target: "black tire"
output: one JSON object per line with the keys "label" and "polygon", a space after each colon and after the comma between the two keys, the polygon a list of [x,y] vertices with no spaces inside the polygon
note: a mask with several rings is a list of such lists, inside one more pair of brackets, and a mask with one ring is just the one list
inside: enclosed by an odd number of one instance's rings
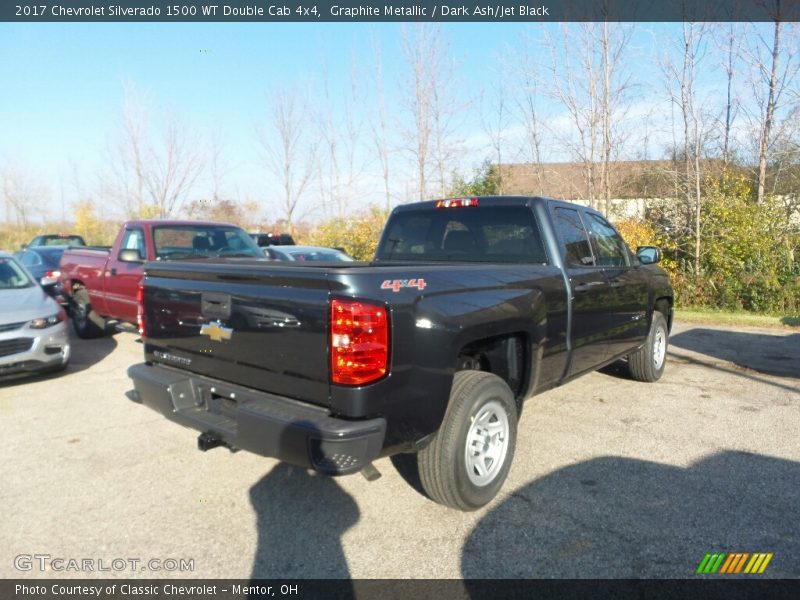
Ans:
{"label": "black tire", "polygon": [[[417,460],[422,487],[432,500],[458,510],[469,511],[482,507],[494,498],[505,481],[513,458],[517,431],[517,413],[515,399],[508,385],[499,377],[490,373],[470,370],[457,372],[454,377],[448,406],[442,424],[430,444],[418,453]],[[484,437],[484,446],[472,444],[468,452],[467,438],[472,429],[473,437]],[[497,433],[487,438],[488,430],[482,430],[476,420],[497,429]],[[497,458],[482,458],[488,447],[500,454]],[[475,467],[484,468],[489,465],[483,477]]]}
{"label": "black tire", "polygon": [[643,346],[638,350],[628,356],[628,366],[631,376],[638,381],[647,382],[655,382],[662,376],[665,367],[669,333],[666,320],[662,312],[654,311],[650,330]]}
{"label": "black tire", "polygon": [[105,334],[106,323],[104,318],[96,313],[91,307],[88,292],[83,288],[79,288],[73,293],[72,314],[73,327],[77,335],[83,339],[88,339],[100,337]]}

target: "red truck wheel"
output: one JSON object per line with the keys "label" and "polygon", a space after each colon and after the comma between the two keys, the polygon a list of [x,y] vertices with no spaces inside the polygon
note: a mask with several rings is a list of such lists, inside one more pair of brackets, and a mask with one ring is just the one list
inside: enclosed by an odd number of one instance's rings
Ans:
{"label": "red truck wheel", "polygon": [[494,498],[505,481],[513,458],[517,429],[517,415],[515,399],[508,385],[499,377],[491,373],[469,370],[455,373],[448,407],[442,425],[431,443],[418,453],[418,464],[421,483],[428,495],[437,502],[464,511],[476,510]]}
{"label": "red truck wheel", "polygon": [[72,312],[73,327],[76,333],[80,338],[87,339],[99,337],[105,335],[105,319],[92,310],[88,293],[85,289],[81,288],[74,292],[73,296],[74,302]]}

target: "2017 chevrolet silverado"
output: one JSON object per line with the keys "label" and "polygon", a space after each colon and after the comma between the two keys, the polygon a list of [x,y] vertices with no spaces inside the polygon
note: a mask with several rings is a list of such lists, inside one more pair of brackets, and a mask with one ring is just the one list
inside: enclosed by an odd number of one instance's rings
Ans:
{"label": "2017 chevrolet silverado", "polygon": [[100,247],[70,248],[64,251],[60,263],[62,289],[72,309],[73,324],[76,332],[82,339],[104,335],[107,318],[135,325],[139,316],[140,295],[139,290],[144,270],[144,263],[148,260],[162,261],[177,258],[185,259],[210,256],[225,256],[236,255],[263,258],[263,253],[246,233],[234,225],[210,222],[153,220],[136,220],[123,224],[112,247]]}
{"label": "2017 chevrolet silverado", "polygon": [[144,362],[128,369],[135,388],[127,396],[198,432],[201,450],[225,444],[333,475],[362,471],[369,477],[376,475],[373,459],[402,452],[416,452],[421,482],[431,499],[461,510],[473,510],[492,500],[505,480],[514,453],[518,419],[525,399],[624,357],[634,379],[653,382],[663,373],[672,318],[673,293],[655,247],[643,247],[634,255],[602,214],[574,204],[536,197],[486,197],[430,201],[396,207],[385,226],[374,260],[368,263],[259,263],[244,259],[148,263],[145,269],[143,312]]}

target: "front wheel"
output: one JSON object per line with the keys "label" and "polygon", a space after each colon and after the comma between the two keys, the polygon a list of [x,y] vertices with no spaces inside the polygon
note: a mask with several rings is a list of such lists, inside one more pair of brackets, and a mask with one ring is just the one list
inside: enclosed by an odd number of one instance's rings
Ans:
{"label": "front wheel", "polygon": [[629,355],[628,360],[629,372],[634,379],[645,382],[655,382],[662,376],[665,367],[668,342],[668,331],[666,319],[661,312],[654,311],[651,326],[644,345],[635,352]]}
{"label": "front wheel", "polygon": [[454,377],[449,403],[442,425],[430,444],[420,451],[417,458],[421,483],[427,494],[435,501],[458,510],[469,511],[482,507],[495,497],[507,477],[514,453],[517,430],[517,417],[516,402],[509,386],[499,377],[490,373],[470,370],[457,372]]}
{"label": "front wheel", "polygon": [[72,319],[75,332],[81,338],[86,339],[99,337],[105,334],[105,320],[92,309],[88,293],[85,288],[79,288],[73,293]]}

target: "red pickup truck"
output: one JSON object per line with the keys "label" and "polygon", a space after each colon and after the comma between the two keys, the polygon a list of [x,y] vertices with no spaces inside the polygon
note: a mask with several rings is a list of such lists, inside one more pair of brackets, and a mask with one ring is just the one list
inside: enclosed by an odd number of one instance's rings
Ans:
{"label": "red pickup truck", "polygon": [[245,231],[231,224],[193,221],[139,220],[124,223],[112,247],[69,248],[62,255],[60,266],[63,282],[63,291],[69,302],[75,331],[82,338],[98,337],[105,333],[107,320],[138,324],[140,301],[140,286],[146,261],[201,259],[212,257],[252,257],[264,259],[263,252]]}

